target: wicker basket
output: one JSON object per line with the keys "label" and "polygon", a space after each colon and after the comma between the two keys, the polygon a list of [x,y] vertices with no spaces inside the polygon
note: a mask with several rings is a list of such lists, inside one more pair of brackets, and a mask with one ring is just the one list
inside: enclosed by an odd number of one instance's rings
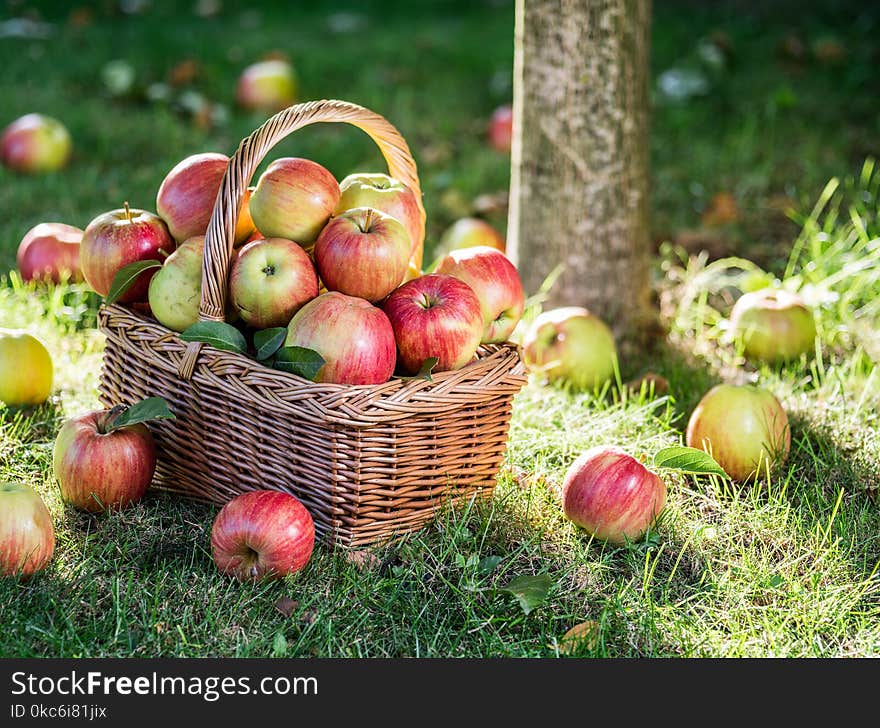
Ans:
{"label": "wicker basket", "polygon": [[[482,346],[475,360],[460,370],[435,374],[432,381],[394,379],[379,385],[320,384],[266,366],[245,355],[181,340],[178,334],[145,315],[115,303],[100,309],[99,326],[107,338],[100,381],[100,399],[105,406],[133,403],[148,396],[164,396],[177,418],[150,422],[160,455],[153,487],[193,499],[221,504],[246,491],[267,488],[290,492],[304,503],[314,518],[317,534],[340,546],[361,546],[393,538],[423,526],[445,501],[492,493],[506,445],[513,398],[526,381],[519,350],[511,344]],[[224,176],[206,236],[200,320],[223,320],[231,244],[244,190],[266,153],[279,141],[300,127],[319,122],[346,122],[365,130],[382,152],[391,174],[413,188],[419,202],[424,236],[424,214],[415,163],[403,138],[386,119],[360,106],[336,100],[297,104],[275,115],[241,143]]]}

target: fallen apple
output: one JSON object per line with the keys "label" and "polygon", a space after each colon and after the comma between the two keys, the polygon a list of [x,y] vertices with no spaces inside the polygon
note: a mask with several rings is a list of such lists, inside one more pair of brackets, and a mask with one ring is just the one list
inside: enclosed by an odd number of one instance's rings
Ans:
{"label": "fallen apple", "polygon": [[45,567],[53,557],[55,542],[54,526],[51,515],[37,492],[29,485],[18,482],[0,482],[0,576],[28,578]]}
{"label": "fallen apple", "polygon": [[213,522],[211,533],[212,556],[217,567],[221,572],[242,581],[279,579],[302,570],[312,557],[315,540],[314,520],[304,505],[294,496],[285,492],[270,490],[256,490],[241,494],[224,504]]}
{"label": "fallen apple", "polygon": [[52,391],[53,379],[53,364],[51,356],[43,343],[37,338],[24,330],[0,328],[0,400],[8,406],[32,406],[41,404],[47,400]]}
{"label": "fallen apple", "polygon": [[747,359],[775,364],[791,360],[815,351],[816,327],[813,312],[799,294],[781,289],[764,289],[743,294],[734,304],[730,317],[730,326],[734,339],[742,349],[743,354]]}
{"label": "fallen apple", "polygon": [[177,163],[165,176],[159,187],[156,200],[156,212],[165,221],[172,236],[178,242],[200,235],[205,235],[220,187],[229,159],[224,153],[206,152],[191,155]]}
{"label": "fallen apple", "polygon": [[488,246],[506,252],[506,239],[489,223],[479,218],[471,217],[464,217],[455,221],[442,233],[437,248],[436,254],[437,259],[455,250],[478,246]]}
{"label": "fallen apple", "polygon": [[84,280],[80,264],[80,245],[84,230],[61,222],[48,222],[38,224],[30,229],[21,240],[17,252],[17,264],[19,272],[25,281],[40,280],[56,283],[67,281],[77,282]]}
{"label": "fallen apple", "polygon": [[790,430],[787,415],[778,399],[768,390],[752,385],[719,384],[708,391],[702,398],[690,416],[686,431],[686,444],[690,447],[703,450],[711,455],[732,480],[744,481],[765,475],[768,469],[786,462],[790,447]]}
{"label": "fallen apple", "polygon": [[7,126],[0,137],[0,163],[15,171],[31,174],[55,171],[64,167],[70,158],[72,147],[71,136],[63,123],[52,117],[36,113],[31,113],[18,118]]}
{"label": "fallen apple", "polygon": [[236,101],[242,108],[268,112],[276,112],[296,103],[297,93],[297,77],[291,62],[281,59],[269,59],[249,65],[242,71],[238,79],[236,89]]}
{"label": "fallen apple", "polygon": [[513,113],[512,106],[507,103],[496,108],[491,116],[488,127],[488,137],[490,145],[497,151],[504,153],[509,153],[511,149],[512,137]]}

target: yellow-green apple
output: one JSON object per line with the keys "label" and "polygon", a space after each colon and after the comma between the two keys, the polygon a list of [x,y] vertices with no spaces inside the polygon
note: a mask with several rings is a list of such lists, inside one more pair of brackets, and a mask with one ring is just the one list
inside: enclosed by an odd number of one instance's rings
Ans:
{"label": "yellow-green apple", "polygon": [[505,104],[496,108],[491,116],[488,127],[488,137],[490,145],[497,151],[505,153],[509,153],[511,149],[513,114],[511,105]]}
{"label": "yellow-green apple", "polygon": [[707,451],[733,480],[744,481],[765,475],[768,469],[786,462],[790,447],[790,430],[787,415],[779,400],[768,390],[752,385],[719,384],[708,391],[702,398],[690,416],[686,431],[686,444],[690,447]]}
{"label": "yellow-green apple", "polygon": [[816,326],[813,312],[799,294],[781,289],[764,289],[743,294],[734,304],[730,317],[730,327],[735,340],[741,348],[746,359],[774,364],[794,359],[815,350]]}
{"label": "yellow-green apple", "polygon": [[506,243],[504,238],[494,227],[484,220],[473,217],[464,217],[453,222],[442,234],[438,244],[437,257],[441,257],[454,250],[478,246],[486,246],[498,249],[502,252],[506,252]]}
{"label": "yellow-green apple", "polygon": [[38,173],[54,171],[63,168],[69,160],[72,148],[71,136],[63,123],[52,117],[36,113],[31,113],[20,117],[9,124],[0,137],[0,162],[9,168],[24,173]]}
{"label": "yellow-green apple", "polygon": [[205,235],[193,237],[183,242],[164,262],[161,268],[156,271],[150,282],[148,292],[148,300],[152,314],[160,323],[172,330],[181,332],[199,320]]}
{"label": "yellow-green apple", "polygon": [[249,208],[254,224],[263,236],[287,238],[293,240],[306,248],[310,248],[336,208],[340,193],[338,182],[330,171],[321,165],[308,159],[293,157],[283,157],[273,161],[260,176],[250,197]]}
{"label": "yellow-green apple", "polygon": [[411,189],[402,182],[384,173],[354,173],[345,177],[339,184],[341,194],[334,214],[338,215],[346,210],[358,207],[371,207],[398,219],[408,231],[411,246],[409,258],[415,270],[419,271],[422,260],[422,247],[419,243],[422,239],[423,225],[416,195]]}
{"label": "yellow-green apple", "polygon": [[[144,260],[155,260],[162,261],[176,249],[176,243],[161,217],[146,210],[129,208],[127,202],[125,207],[100,214],[89,223],[84,231],[80,247],[80,263],[86,282],[101,296],[107,295],[115,275],[120,269],[134,262]],[[136,281],[118,300],[123,303],[146,302],[149,283],[156,269],[143,271]]]}
{"label": "yellow-green apple", "polygon": [[90,512],[99,512],[124,508],[142,498],[151,482],[157,462],[157,453],[154,439],[148,428],[141,422],[114,428],[113,420],[119,411],[110,409],[87,412],[66,420],[57,434],[53,449],[53,472],[64,502]]}
{"label": "yellow-green apple", "polygon": [[242,581],[279,579],[302,570],[309,561],[314,550],[315,530],[313,518],[301,501],[289,493],[272,490],[255,490],[238,495],[224,504],[213,522],[211,534],[212,555],[217,568],[223,573]]}
{"label": "yellow-green apple", "polygon": [[37,338],[24,330],[0,328],[0,400],[8,406],[31,406],[41,404],[47,400],[52,391],[53,379],[53,364],[51,356],[43,343]]}
{"label": "yellow-green apple", "polygon": [[614,337],[608,326],[598,317],[583,307],[560,307],[540,313],[526,330],[523,336],[523,360],[529,370],[540,375],[550,382],[566,382],[575,389],[592,389],[602,386],[614,376],[617,353]]}
{"label": "yellow-green apple", "polygon": [[293,241],[281,238],[271,238],[252,241],[241,248],[230,269],[229,280],[230,301],[244,322],[257,329],[287,326],[294,314],[305,304],[318,296],[318,279],[314,265],[305,250]]}
{"label": "yellow-green apple", "polygon": [[563,512],[568,519],[598,539],[620,545],[640,539],[664,509],[667,498],[667,487],[662,479],[621,448],[613,446],[597,446],[582,453],[567,469],[562,486]]}
{"label": "yellow-green apple", "polygon": [[51,515],[37,492],[29,485],[18,482],[0,482],[0,575],[5,577],[16,576],[26,579],[44,568],[52,558],[55,544],[54,526]]}
{"label": "yellow-green apple", "polygon": [[331,219],[319,234],[313,250],[316,266],[321,279],[327,290],[337,291],[375,303],[383,299],[402,282],[407,271],[411,250],[409,233],[398,219],[370,207],[358,207],[341,212]]}
{"label": "yellow-green apple", "polygon": [[237,103],[245,109],[269,112],[276,112],[296,103],[297,93],[297,77],[291,62],[281,59],[268,59],[247,66],[241,73],[237,81],[236,94]]}
{"label": "yellow-green apple", "polygon": [[191,155],[177,163],[165,176],[158,190],[156,202],[156,211],[165,222],[174,239],[178,242],[200,235],[205,235],[221,183],[230,159],[224,153],[206,152]]}
{"label": "yellow-green apple", "polygon": [[241,207],[238,218],[234,238],[234,247],[239,247],[247,243],[257,231],[251,215],[250,216],[249,204],[250,198],[255,186],[250,186],[244,191]]}
{"label": "yellow-green apple", "polygon": [[43,280],[58,283],[62,281],[82,281],[83,277],[80,265],[80,245],[84,231],[78,227],[58,222],[38,223],[30,229],[21,240],[17,252],[17,267],[24,281]]}
{"label": "yellow-green apple", "polygon": [[396,358],[394,332],[385,312],[363,299],[332,291],[322,294],[307,303],[294,315],[289,324],[285,345],[307,348],[316,352],[326,361],[314,378],[315,382],[354,384],[378,384],[389,380],[394,371]]}
{"label": "yellow-green apple", "polygon": [[441,259],[434,269],[434,273],[451,275],[465,282],[474,290],[480,302],[484,325],[482,343],[497,343],[507,341],[522,317],[525,303],[525,297],[520,277],[515,266],[500,250],[486,246],[477,246],[452,251]]}
{"label": "yellow-green apple", "polygon": [[434,357],[438,360],[434,368],[436,372],[460,369],[472,360],[481,341],[484,328],[480,302],[477,295],[469,285],[451,275],[429,274],[408,281],[393,291],[383,303],[383,308],[391,323],[397,344],[399,365],[407,374],[417,373],[426,359]]}

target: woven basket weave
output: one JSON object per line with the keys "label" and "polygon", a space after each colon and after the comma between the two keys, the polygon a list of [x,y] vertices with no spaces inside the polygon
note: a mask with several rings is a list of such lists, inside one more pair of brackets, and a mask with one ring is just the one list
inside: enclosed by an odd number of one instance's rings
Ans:
{"label": "woven basket weave", "polygon": [[[511,344],[482,346],[475,360],[460,370],[435,374],[432,381],[394,379],[379,385],[319,384],[267,366],[247,356],[180,339],[179,335],[150,317],[119,304],[101,306],[98,325],[107,338],[100,381],[100,397],[103,405],[130,404],[149,396],[165,397],[177,418],[150,422],[160,455],[152,487],[197,500],[221,504],[246,491],[265,488],[287,491],[299,498],[313,515],[317,533],[332,544],[354,547],[384,541],[423,526],[445,501],[491,493],[505,451],[513,398],[526,381],[519,350]],[[200,320],[223,320],[233,235],[244,192],[264,156],[279,141],[297,129],[316,122],[347,122],[365,131],[380,148],[391,174],[412,188],[420,204],[423,238],[425,217],[415,163],[403,138],[386,119],[362,107],[342,101],[326,100],[295,105],[275,115],[242,142],[228,164],[206,234]]]}

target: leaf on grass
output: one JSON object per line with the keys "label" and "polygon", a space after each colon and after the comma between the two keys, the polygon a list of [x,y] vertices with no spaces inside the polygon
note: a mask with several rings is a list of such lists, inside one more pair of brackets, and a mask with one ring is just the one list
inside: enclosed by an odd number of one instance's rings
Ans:
{"label": "leaf on grass", "polygon": [[272,653],[274,657],[279,658],[285,657],[288,647],[287,641],[283,632],[279,630],[275,635],[273,643]]}
{"label": "leaf on grass", "polygon": [[569,629],[558,642],[556,646],[548,645],[552,650],[555,647],[560,653],[570,655],[578,652],[582,650],[594,650],[598,643],[599,633],[599,623],[594,620],[588,620]]}
{"label": "leaf on grass", "polygon": [[140,260],[129,264],[117,271],[112,281],[105,300],[106,305],[114,303],[126,293],[132,287],[143,272],[155,268],[161,268],[163,264],[162,261],[149,259],[151,260]]}
{"label": "leaf on grass", "polygon": [[277,369],[295,374],[313,382],[317,374],[324,365],[325,361],[318,352],[304,347],[290,346],[281,348],[277,351],[274,366]]}
{"label": "leaf on grass", "polygon": [[493,555],[489,555],[481,559],[477,565],[477,570],[479,574],[485,576],[491,574],[503,559],[503,556]]}
{"label": "leaf on grass", "polygon": [[438,357],[433,356],[425,359],[422,364],[419,370],[415,375],[409,376],[401,376],[400,379],[407,380],[415,380],[419,379],[433,382],[432,373],[433,369],[439,361]]}
{"label": "leaf on grass", "polygon": [[711,474],[726,476],[725,472],[722,468],[709,454],[702,450],[683,446],[674,446],[662,449],[654,455],[654,466],[677,470],[683,473],[700,474]]}
{"label": "leaf on grass", "polygon": [[526,575],[515,578],[499,590],[514,595],[518,600],[525,614],[529,613],[543,602],[554,582],[549,574]]}
{"label": "leaf on grass", "polygon": [[299,606],[299,602],[289,597],[281,597],[274,604],[275,609],[287,618],[290,618],[293,613]]}
{"label": "leaf on grass", "polygon": [[166,400],[161,397],[148,397],[120,411],[110,422],[105,431],[109,432],[123,427],[156,419],[175,419],[175,415],[170,409]]}
{"label": "leaf on grass", "polygon": [[243,353],[247,350],[247,344],[243,334],[235,327],[227,323],[219,321],[199,321],[189,327],[180,334],[181,340],[189,342],[195,341],[206,343],[218,349]]}
{"label": "leaf on grass", "polygon": [[285,341],[288,331],[286,327],[273,327],[260,330],[254,334],[253,341],[256,352],[256,359],[260,361],[266,360],[278,351]]}
{"label": "leaf on grass", "polygon": [[377,568],[381,565],[381,561],[378,556],[371,552],[366,550],[354,550],[346,553],[345,557],[347,562],[362,570],[367,570]]}

